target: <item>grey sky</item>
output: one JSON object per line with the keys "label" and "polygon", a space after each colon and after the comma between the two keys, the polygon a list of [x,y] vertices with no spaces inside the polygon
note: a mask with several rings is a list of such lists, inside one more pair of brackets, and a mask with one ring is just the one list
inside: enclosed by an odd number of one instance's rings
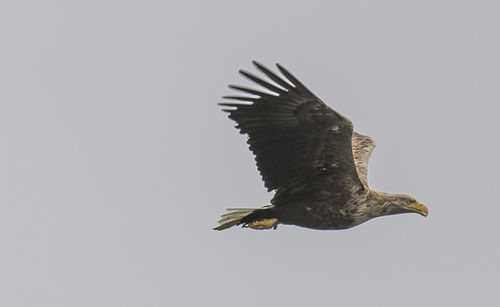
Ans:
{"label": "grey sky", "polygon": [[[0,235],[0,306],[499,306],[500,267],[498,182],[500,169],[498,140],[500,107],[500,6],[498,1],[307,1],[79,1],[5,1],[0,1]],[[374,137],[378,144],[372,157],[369,174],[370,186],[381,191],[409,193],[430,207],[427,219],[414,214],[378,218],[347,231],[317,231],[282,225],[275,231],[254,231],[236,228],[221,232],[210,230],[226,207],[252,207],[266,204],[273,195],[266,193],[244,139],[215,104],[228,92],[227,83],[249,84],[237,75],[238,68],[250,69],[253,58],[269,66],[281,62],[330,106],[352,119],[357,131]]]}

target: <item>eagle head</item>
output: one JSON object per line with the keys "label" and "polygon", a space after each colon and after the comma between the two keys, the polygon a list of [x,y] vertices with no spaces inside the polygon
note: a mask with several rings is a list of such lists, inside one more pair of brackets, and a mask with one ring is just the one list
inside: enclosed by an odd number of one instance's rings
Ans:
{"label": "eagle head", "polygon": [[409,195],[403,194],[392,194],[386,200],[385,213],[386,215],[404,213],[417,213],[425,217],[428,215],[428,208],[423,204],[418,201],[413,197]]}

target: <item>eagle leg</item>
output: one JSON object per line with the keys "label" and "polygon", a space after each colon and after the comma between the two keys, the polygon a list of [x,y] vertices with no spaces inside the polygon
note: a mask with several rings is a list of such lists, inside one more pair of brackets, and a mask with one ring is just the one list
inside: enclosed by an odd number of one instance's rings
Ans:
{"label": "eagle leg", "polygon": [[267,229],[276,229],[278,224],[278,219],[276,218],[268,218],[266,219],[262,219],[253,221],[246,224],[242,227],[248,227],[254,229],[260,230]]}

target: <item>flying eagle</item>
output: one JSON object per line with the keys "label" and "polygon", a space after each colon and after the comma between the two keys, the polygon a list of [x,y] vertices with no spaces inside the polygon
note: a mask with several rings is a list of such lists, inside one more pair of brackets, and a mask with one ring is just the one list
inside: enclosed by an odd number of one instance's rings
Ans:
{"label": "flying eagle", "polygon": [[222,98],[240,102],[231,102],[219,103],[224,107],[223,111],[229,113],[229,118],[236,121],[241,134],[247,134],[249,147],[254,154],[258,169],[268,191],[276,191],[270,205],[260,208],[249,208],[229,209],[221,218],[214,230],[222,230],[235,225],[241,225],[255,229],[276,229],[278,224],[290,224],[313,229],[347,229],[379,216],[414,212],[424,216],[428,215],[428,208],[411,196],[402,194],[391,194],[370,189],[367,180],[368,160],[376,144],[372,138],[354,132],[352,121],[332,109],[310,91],[296,78],[280,64],[275,64],[284,77],[279,76],[258,62],[252,61],[256,68],[276,84],[269,82],[241,69],[240,74],[268,90],[267,92],[230,84],[231,89],[248,94],[243,96],[226,96]]}

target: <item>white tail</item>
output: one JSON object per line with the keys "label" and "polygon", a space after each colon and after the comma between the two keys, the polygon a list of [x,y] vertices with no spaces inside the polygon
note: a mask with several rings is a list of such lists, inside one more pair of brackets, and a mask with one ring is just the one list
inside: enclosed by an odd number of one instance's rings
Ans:
{"label": "white tail", "polygon": [[228,213],[224,214],[218,222],[219,226],[215,227],[214,230],[221,230],[229,228],[235,225],[243,224],[243,227],[248,227],[254,229],[260,230],[267,229],[275,229],[279,223],[278,219],[276,218],[273,205],[268,205],[261,208],[227,208]]}
{"label": "white tail", "polygon": [[218,221],[219,225],[219,226],[215,227],[214,230],[221,230],[229,228],[235,225],[237,225],[241,223],[241,219],[248,215],[252,213],[257,208],[229,208],[225,210],[230,211],[220,217],[222,218]]}

